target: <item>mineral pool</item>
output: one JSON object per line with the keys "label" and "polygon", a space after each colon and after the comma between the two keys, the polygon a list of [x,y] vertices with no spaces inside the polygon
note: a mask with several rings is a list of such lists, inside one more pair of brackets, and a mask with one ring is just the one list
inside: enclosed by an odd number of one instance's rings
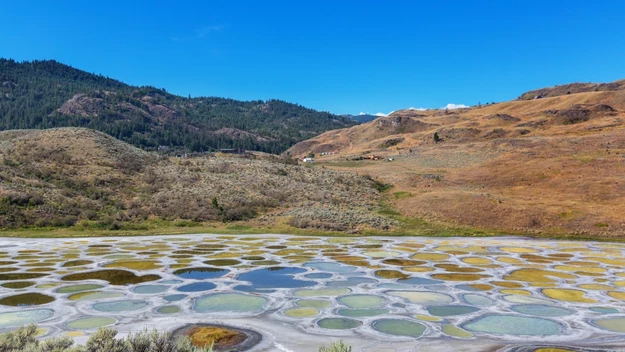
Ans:
{"label": "mineral pool", "polygon": [[0,239],[0,333],[31,323],[38,325],[45,336],[88,336],[100,327],[112,326],[124,333],[150,327],[172,330],[191,323],[218,321],[259,331],[268,340],[264,350],[280,350],[277,345],[309,346],[315,351],[319,343],[335,337],[353,342],[362,341],[368,345],[389,344],[397,351],[409,350],[415,340],[431,346],[466,346],[466,339],[478,344],[518,346],[526,344],[557,346],[625,345],[625,244],[531,240],[518,238],[467,239],[399,238],[327,238],[269,235],[187,235],[125,238],[53,239]]}

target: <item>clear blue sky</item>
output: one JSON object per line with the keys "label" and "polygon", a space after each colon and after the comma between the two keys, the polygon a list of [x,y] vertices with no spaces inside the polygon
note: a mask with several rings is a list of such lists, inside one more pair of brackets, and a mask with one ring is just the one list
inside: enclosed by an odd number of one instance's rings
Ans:
{"label": "clear blue sky", "polygon": [[393,0],[329,1],[322,0],[256,1],[38,1],[3,1],[0,12],[0,56],[19,60],[54,59],[91,72],[99,73],[136,85],[153,85],[177,94],[219,96],[248,100],[277,98],[336,113],[382,112],[411,107],[442,107],[449,103],[473,105],[478,102],[509,100],[530,89],[576,81],[609,81],[625,78],[625,0],[581,1],[427,1]]}

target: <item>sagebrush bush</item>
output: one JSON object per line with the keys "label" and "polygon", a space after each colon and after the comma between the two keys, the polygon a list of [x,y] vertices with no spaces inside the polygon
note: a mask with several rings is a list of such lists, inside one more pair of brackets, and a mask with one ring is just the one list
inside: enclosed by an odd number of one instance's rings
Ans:
{"label": "sagebrush bush", "polygon": [[[234,222],[269,215],[261,221],[279,223],[272,215],[274,210],[318,207],[327,205],[336,206],[330,209],[337,218],[345,207],[363,206],[363,213],[374,214],[373,208],[379,204],[380,194],[388,186],[351,173],[298,166],[296,160],[289,157],[265,157],[261,160],[224,157],[201,157],[180,159],[160,158],[109,139],[103,135],[76,131],[72,132],[72,142],[67,142],[67,133],[59,131],[44,141],[32,138],[26,147],[0,147],[0,160],[16,160],[0,164],[0,227],[12,229],[31,226],[44,227],[66,227],[77,226],[83,228],[88,224],[95,229],[123,230],[134,224],[153,221]],[[355,230],[352,224],[366,222],[365,217],[358,221],[343,221],[339,227],[331,226],[332,220],[315,218],[306,225],[306,221],[300,222],[301,227],[341,229]],[[219,200],[219,209],[212,206],[211,201],[214,197]]]}
{"label": "sagebrush bush", "polygon": [[22,327],[15,331],[0,335],[0,352],[213,352],[213,347],[202,348],[194,346],[188,336],[176,337],[168,332],[148,331],[146,330],[132,334],[123,339],[116,339],[117,331],[110,328],[102,328],[90,337],[85,346],[73,346],[73,340],[68,337],[52,338],[41,342],[36,338],[37,328],[33,324],[26,327]]}
{"label": "sagebrush bush", "polygon": [[331,343],[330,346],[326,347],[327,346],[322,346],[319,348],[319,352],[351,352],[352,350],[351,346],[347,345],[341,340],[338,341],[340,342]]}

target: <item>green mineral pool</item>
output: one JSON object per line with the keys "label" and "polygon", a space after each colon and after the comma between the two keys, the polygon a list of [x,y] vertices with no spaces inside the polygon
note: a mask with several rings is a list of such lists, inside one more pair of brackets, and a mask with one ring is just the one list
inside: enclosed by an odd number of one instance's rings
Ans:
{"label": "green mineral pool", "polygon": [[178,313],[181,311],[180,307],[173,305],[168,305],[170,306],[165,306],[161,307],[156,310],[158,313],[165,314],[173,314]]}
{"label": "green mineral pool", "polygon": [[328,301],[323,300],[305,299],[301,299],[296,302],[297,306],[303,307],[307,307],[319,309],[324,309],[329,307],[331,303]]}
{"label": "green mineral pool", "polygon": [[85,291],[91,291],[99,289],[104,287],[102,285],[94,284],[80,284],[76,285],[73,285],[61,287],[56,290],[57,293],[73,293]]}
{"label": "green mineral pool", "polygon": [[413,337],[414,338],[419,337],[425,332],[426,328],[425,326],[419,323],[406,320],[402,319],[382,319],[375,321],[372,325],[374,329],[382,333],[397,336]]}
{"label": "green mineral pool", "polygon": [[360,321],[352,319],[344,318],[324,318],[316,322],[318,326],[325,329],[339,330],[352,329],[361,326],[362,324]]}
{"label": "green mineral pool", "polygon": [[47,319],[54,315],[54,311],[50,309],[32,309],[30,310],[23,310],[1,313],[0,314],[0,328],[13,327],[18,327],[20,326],[38,323]]}
{"label": "green mineral pool", "polygon": [[598,327],[610,331],[622,333],[625,333],[625,318],[610,318],[606,319],[594,320],[592,322]]}
{"label": "green mineral pool", "polygon": [[228,311],[233,312],[258,312],[262,311],[264,305],[267,301],[266,299],[261,297],[238,293],[218,293],[201,297],[196,300],[192,310],[199,312],[224,312]]}
{"label": "green mineral pool", "polygon": [[147,302],[139,300],[121,300],[117,301],[94,303],[93,309],[104,312],[123,312],[139,310],[144,308],[148,306]]}
{"label": "green mineral pool", "polygon": [[352,295],[340,297],[336,300],[350,308],[359,309],[374,308],[380,305],[384,302],[384,298],[380,296],[374,295],[368,295],[363,294],[359,295]]}
{"label": "green mineral pool", "polygon": [[469,306],[453,305],[447,305],[443,306],[432,306],[427,308],[427,310],[431,315],[436,316],[443,317],[461,315],[469,314],[475,312],[479,311],[479,308]]}
{"label": "green mineral pool", "polygon": [[453,302],[453,298],[445,294],[434,292],[405,291],[390,291],[386,294],[393,296],[400,297],[406,299],[412,303],[424,305],[432,305],[447,304]]}
{"label": "green mineral pool", "polygon": [[285,315],[290,317],[297,318],[311,317],[316,316],[319,312],[317,309],[308,307],[303,307],[299,308],[295,308],[289,309],[284,312]]}
{"label": "green mineral pool", "polygon": [[88,317],[90,318],[85,318],[74,320],[66,324],[67,328],[75,330],[85,330],[94,329],[102,327],[111,325],[116,323],[116,319],[107,317]]}
{"label": "green mineral pool", "polygon": [[85,291],[83,292],[79,292],[68,296],[68,299],[74,301],[90,301],[95,300],[115,298],[119,298],[124,297],[124,293],[114,292],[88,291]]}

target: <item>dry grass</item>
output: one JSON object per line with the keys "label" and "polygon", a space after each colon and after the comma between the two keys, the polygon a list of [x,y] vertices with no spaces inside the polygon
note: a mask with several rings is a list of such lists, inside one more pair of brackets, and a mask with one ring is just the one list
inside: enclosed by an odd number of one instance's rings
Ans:
{"label": "dry grass", "polygon": [[[332,131],[292,148],[294,154],[321,150],[332,144],[336,149],[323,150],[336,153],[317,159],[317,166],[366,174],[395,186],[393,192],[409,192],[411,196],[392,197],[387,201],[398,211],[409,218],[421,218],[469,227],[491,229],[501,232],[534,233],[538,235],[587,237],[615,239],[625,238],[625,97],[625,91],[581,93],[529,101],[515,101],[456,111],[400,111],[388,117],[348,129]],[[400,126],[392,130],[382,130],[380,120],[398,121],[398,116],[429,124],[431,128],[405,133]],[[583,107],[593,111],[587,121],[567,124],[558,118]],[[371,154],[395,158],[394,162],[378,161],[350,161],[364,154]],[[379,147],[390,138],[404,138],[398,145],[388,148]],[[599,104],[609,104],[616,112],[596,112],[592,110]],[[436,144],[432,138],[435,131],[444,140]],[[545,109],[561,111],[558,115],[546,113]],[[494,114],[509,114],[499,118]]]}

